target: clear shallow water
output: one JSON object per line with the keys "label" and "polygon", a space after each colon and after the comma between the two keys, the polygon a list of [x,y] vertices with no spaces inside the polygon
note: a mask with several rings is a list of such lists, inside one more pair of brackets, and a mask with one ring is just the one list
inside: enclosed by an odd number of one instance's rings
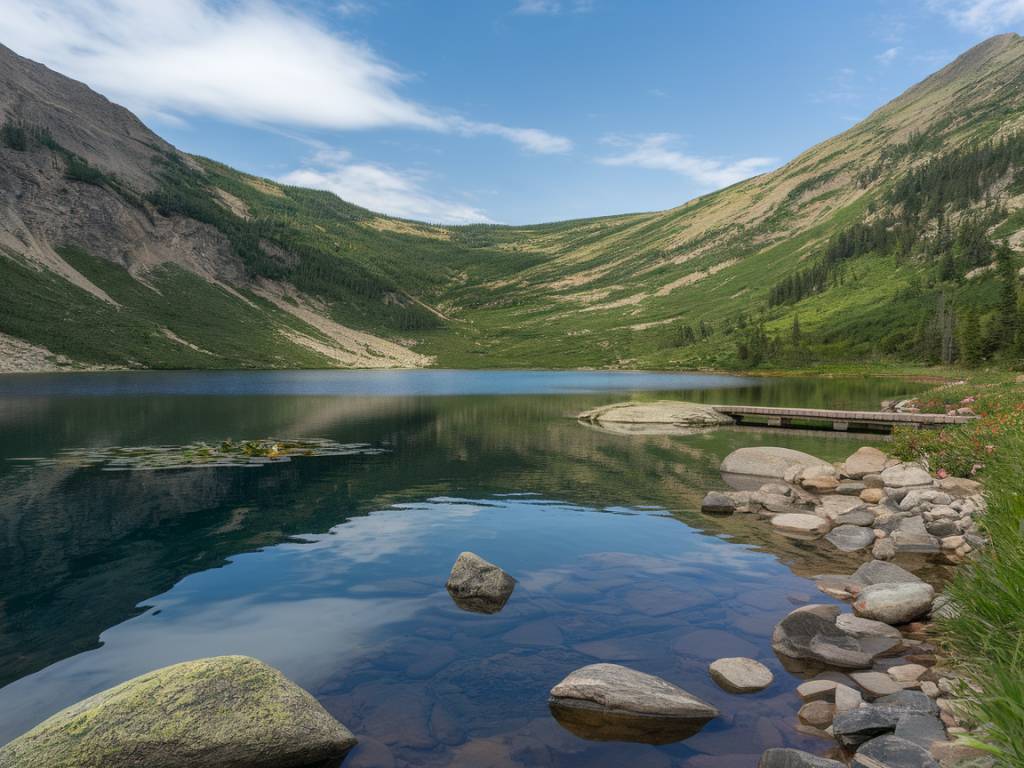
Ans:
{"label": "clear shallow water", "polygon": [[[804,576],[837,567],[809,545],[784,540],[745,518],[708,518],[697,512],[704,491],[721,485],[716,465],[734,447],[761,443],[792,446],[831,459],[843,457],[868,438],[741,429],[686,436],[620,436],[585,428],[568,417],[580,410],[627,396],[864,408],[916,388],[894,381],[746,380],[656,374],[431,372],[404,373],[104,374],[0,378],[0,676],[0,742],[13,737],[69,703],[149,669],[189,658],[222,653],[252,654],[280,668],[313,693],[363,740],[345,765],[703,765],[708,756],[758,753],[768,746],[828,747],[795,731],[796,681],[770,653],[770,628],[793,605],[824,599]],[[586,742],[564,731],[547,713],[546,691],[573,668],[610,660],[663,676],[719,706],[724,715],[688,741],[667,746]],[[380,455],[304,458],[266,467],[127,472],[15,463],[16,456],[49,457],[66,448],[213,442],[229,437],[319,437],[386,448]],[[458,610],[443,589],[450,563],[466,548],[498,563],[520,580],[503,612],[487,617]],[[778,676],[772,688],[750,697],[724,694],[707,679],[706,663],[722,655],[750,655],[767,663]]]}

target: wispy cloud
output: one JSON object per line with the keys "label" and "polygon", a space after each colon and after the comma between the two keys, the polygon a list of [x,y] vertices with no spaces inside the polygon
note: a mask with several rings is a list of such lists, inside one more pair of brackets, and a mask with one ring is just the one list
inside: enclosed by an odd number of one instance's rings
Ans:
{"label": "wispy cloud", "polygon": [[827,90],[817,93],[813,98],[814,102],[823,103],[829,102],[836,103],[846,103],[858,101],[863,98],[863,90],[858,81],[858,72],[852,67],[843,67],[832,77],[830,86]]}
{"label": "wispy cloud", "polygon": [[491,219],[481,210],[469,204],[435,197],[423,188],[429,176],[420,170],[399,170],[380,164],[356,161],[349,151],[321,145],[302,167],[280,177],[279,181],[286,184],[330,191],[347,201],[375,211],[398,217],[445,224],[490,223]]}
{"label": "wispy cloud", "polygon": [[668,132],[632,139],[615,136],[605,138],[604,143],[619,149],[619,154],[598,158],[599,163],[609,166],[626,166],[669,171],[682,175],[707,188],[721,188],[766,171],[777,165],[777,159],[768,157],[752,157],[731,161],[704,157],[683,153],[671,147],[679,137]]}
{"label": "wispy cloud", "polygon": [[564,12],[575,13],[588,13],[593,10],[593,0],[572,0],[568,2],[561,0],[520,0],[515,9],[516,14],[527,15],[557,15]]}
{"label": "wispy cloud", "polygon": [[343,16],[353,16],[369,12],[371,8],[370,4],[361,0],[340,0],[336,6],[336,11]]}
{"label": "wispy cloud", "polygon": [[[178,0],[172,3],[111,0],[0,0],[0,38],[16,47],[18,52],[85,82],[143,115],[181,117],[204,115],[247,124],[346,130],[399,126],[467,136],[487,135],[500,137],[534,153],[568,152],[572,142],[537,128],[522,128],[477,121],[423,105],[401,95],[398,90],[408,77],[379,57],[367,44],[340,36],[286,5],[262,0]],[[336,7],[343,13],[366,5],[356,0],[346,0]]]}
{"label": "wispy cloud", "polygon": [[1002,31],[1008,31],[1008,27],[1024,20],[1024,0],[929,0],[928,5],[932,10],[943,14],[951,23],[964,30],[985,34]]}
{"label": "wispy cloud", "polygon": [[875,57],[878,62],[884,65],[890,65],[900,54],[903,48],[896,46],[887,49]]}

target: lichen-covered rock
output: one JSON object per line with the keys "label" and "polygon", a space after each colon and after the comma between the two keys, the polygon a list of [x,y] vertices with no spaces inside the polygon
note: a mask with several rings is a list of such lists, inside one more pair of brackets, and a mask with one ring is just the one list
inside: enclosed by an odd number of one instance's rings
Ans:
{"label": "lichen-covered rock", "polygon": [[464,610],[481,613],[496,613],[502,609],[514,590],[516,581],[499,567],[470,552],[462,552],[453,566],[446,585],[447,590],[458,606]]}
{"label": "lichen-covered rock", "polygon": [[787,470],[798,469],[815,466],[832,468],[827,463],[811,455],[795,450],[778,447],[744,447],[731,452],[723,461],[719,469],[724,474],[745,475],[778,479],[786,479]]}
{"label": "lichen-covered rock", "polygon": [[660,678],[619,665],[602,663],[586,666],[573,672],[550,690],[549,707],[559,723],[578,736],[593,740],[621,740],[657,744],[671,743],[694,735],[709,721],[720,714],[716,708],[684,690]]}
{"label": "lichen-covered rock", "polygon": [[72,705],[0,749],[0,765],[4,768],[200,768],[297,768],[342,758],[357,742],[351,732],[329,715],[315,699],[276,670],[255,659],[241,656],[222,656],[175,664],[140,676]]}

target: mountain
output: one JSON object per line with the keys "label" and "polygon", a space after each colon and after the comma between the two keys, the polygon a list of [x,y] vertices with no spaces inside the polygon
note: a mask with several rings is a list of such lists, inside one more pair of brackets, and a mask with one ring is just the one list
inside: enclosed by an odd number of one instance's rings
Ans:
{"label": "mountain", "polygon": [[844,133],[810,149],[779,169],[665,211],[520,227],[441,227],[386,217],[346,203],[330,193],[288,187],[179,152],[144,127],[134,116],[83,86],[0,47],[0,302],[0,357],[10,368],[67,365],[150,367],[287,367],[460,366],[750,367],[844,361],[950,361],[957,356],[996,359],[1017,353],[1016,272],[1024,225],[1024,39],[1011,33],[986,40]]}

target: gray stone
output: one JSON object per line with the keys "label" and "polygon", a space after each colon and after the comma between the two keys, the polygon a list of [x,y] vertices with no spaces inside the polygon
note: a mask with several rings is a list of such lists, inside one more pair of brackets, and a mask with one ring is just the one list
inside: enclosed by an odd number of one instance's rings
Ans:
{"label": "gray stone", "polygon": [[896,693],[903,690],[903,686],[895,681],[888,675],[882,672],[872,671],[864,671],[862,672],[853,672],[849,675],[864,691],[872,697],[878,697]]}
{"label": "gray stone", "polygon": [[940,551],[940,544],[937,538],[928,533],[922,518],[915,516],[904,518],[900,520],[896,529],[891,535],[897,552],[936,553]]}
{"label": "gray stone", "polygon": [[767,667],[755,660],[742,657],[730,657],[716,660],[709,667],[710,676],[721,688],[734,693],[744,693],[760,691],[773,683],[773,675]]}
{"label": "gray stone", "polygon": [[912,742],[929,751],[934,741],[946,741],[946,730],[940,719],[934,715],[922,714],[910,714],[902,717],[897,724],[895,731],[896,736]]}
{"label": "gray stone", "polygon": [[769,483],[762,485],[759,489],[760,493],[765,493],[779,495],[789,497],[793,495],[793,488],[785,483],[779,483]]}
{"label": "gray stone", "polygon": [[872,473],[861,478],[867,488],[871,489],[873,488],[884,489],[885,485],[880,473]]}
{"label": "gray stone", "polygon": [[563,727],[580,737],[595,740],[616,740],[660,744],[671,743],[695,734],[709,721],[720,714],[716,708],[684,690],[660,678],[615,664],[593,664],[572,672],[550,691],[549,705],[553,715]]}
{"label": "gray stone", "polygon": [[628,401],[598,407],[579,414],[578,419],[614,432],[634,434],[673,434],[689,428],[705,428],[734,423],[733,419],[716,411],[709,405],[677,401],[636,402]]}
{"label": "gray stone", "polygon": [[824,538],[841,551],[850,552],[861,550],[873,545],[875,541],[875,536],[872,529],[854,525],[839,525],[828,533]]}
{"label": "gray stone", "polygon": [[840,745],[848,749],[853,749],[865,742],[882,735],[892,733],[902,715],[879,709],[871,705],[866,706],[836,714],[832,722],[833,734]]}
{"label": "gray stone", "polygon": [[890,538],[884,538],[876,541],[872,549],[872,556],[878,561],[882,561],[889,560],[895,557],[896,553],[895,545]]}
{"label": "gray stone", "polygon": [[924,524],[928,534],[940,538],[950,537],[959,534],[959,527],[953,520],[947,519],[941,519]]}
{"label": "gray stone", "polygon": [[713,491],[706,494],[702,502],[701,509],[702,512],[713,514],[731,514],[736,511],[737,505],[736,501],[729,495],[722,493]]}
{"label": "gray stone", "polygon": [[874,560],[863,564],[851,575],[852,579],[866,586],[877,584],[908,583],[924,583],[918,576],[895,564],[878,560]]}
{"label": "gray stone", "polygon": [[854,511],[866,509],[866,505],[857,497],[833,495],[829,495],[822,498],[818,511],[820,515],[834,521],[843,514]]}
{"label": "gray stone", "polygon": [[840,684],[832,680],[818,679],[814,679],[803,683],[797,687],[797,692],[803,702],[808,702],[818,700],[833,701],[837,687]]}
{"label": "gray stone", "polygon": [[838,495],[855,496],[859,496],[861,492],[865,490],[866,486],[862,481],[856,480],[845,480],[840,482],[835,491]]}
{"label": "gray stone", "polygon": [[749,475],[783,480],[788,469],[795,467],[831,466],[821,460],[808,454],[790,449],[777,447],[746,447],[735,450],[724,459],[720,467],[722,473],[738,475]]}
{"label": "gray stone", "polygon": [[887,487],[898,488],[932,485],[933,480],[930,474],[920,466],[912,463],[901,463],[884,469],[881,473],[882,480]]}
{"label": "gray stone", "polygon": [[147,673],[72,705],[0,749],[0,764],[6,768],[62,768],[95,766],[105,768],[181,768],[219,768],[244,765],[248,768],[292,768],[340,760],[356,743],[356,738],[311,696],[274,669],[255,659],[240,656],[221,656],[177,664]]}
{"label": "gray stone", "polygon": [[856,526],[869,527],[873,525],[875,520],[874,514],[866,508],[861,509],[857,509],[840,514],[835,521],[838,525],[851,525]]}
{"label": "gray stone", "polygon": [[815,515],[796,513],[776,514],[771,520],[773,527],[783,533],[813,536],[824,534],[830,529],[829,521]]}
{"label": "gray stone", "polygon": [[799,721],[807,725],[820,729],[824,729],[831,725],[835,712],[835,705],[823,700],[816,700],[807,703],[802,706],[798,713],[798,717]]}
{"label": "gray stone", "polygon": [[931,756],[928,751],[912,742],[893,735],[885,735],[871,740],[860,747],[854,757],[853,764],[854,768],[939,768],[939,764]]}
{"label": "gray stone", "polygon": [[883,622],[862,618],[852,614],[842,614],[836,620],[836,625],[843,631],[858,637],[884,637],[902,640],[902,635],[898,629]]}
{"label": "gray stone", "polygon": [[859,691],[849,686],[841,684],[837,684],[834,697],[834,701],[837,713],[848,711],[859,708],[863,703],[863,697]]}
{"label": "gray stone", "polygon": [[897,693],[881,697],[873,703],[872,707],[878,710],[893,713],[899,716],[910,714],[937,714],[939,710],[936,702],[920,691],[904,690]]}
{"label": "gray stone", "polygon": [[496,613],[502,609],[514,590],[516,581],[499,567],[470,552],[462,552],[453,566],[446,585],[447,590],[457,605],[464,610],[481,613]]}
{"label": "gray stone", "polygon": [[777,654],[791,658],[814,660],[842,668],[859,669],[869,667],[875,658],[889,651],[900,642],[889,638],[859,638],[838,628],[835,623],[839,611],[835,606],[813,605],[796,609],[780,621],[773,632],[772,645]]}
{"label": "gray stone", "polygon": [[929,487],[928,489],[912,489],[904,496],[900,502],[900,508],[905,511],[913,511],[929,505],[936,505],[947,506],[952,502],[952,498],[949,494]]}
{"label": "gray stone", "polygon": [[867,475],[880,474],[885,468],[888,457],[884,452],[871,446],[866,446],[859,449],[846,459],[843,466],[844,473],[848,478],[861,479]]}
{"label": "gray stone", "polygon": [[938,487],[943,491],[955,497],[961,498],[975,495],[982,491],[982,484],[977,481],[964,478],[950,477],[939,480]]}
{"label": "gray stone", "polygon": [[811,754],[800,750],[785,748],[772,748],[764,752],[758,764],[758,768],[845,768],[843,763]]}
{"label": "gray stone", "polygon": [[867,586],[862,590],[853,603],[853,610],[858,616],[894,625],[906,623],[925,616],[930,612],[935,590],[929,585],[924,583],[884,583]]}

